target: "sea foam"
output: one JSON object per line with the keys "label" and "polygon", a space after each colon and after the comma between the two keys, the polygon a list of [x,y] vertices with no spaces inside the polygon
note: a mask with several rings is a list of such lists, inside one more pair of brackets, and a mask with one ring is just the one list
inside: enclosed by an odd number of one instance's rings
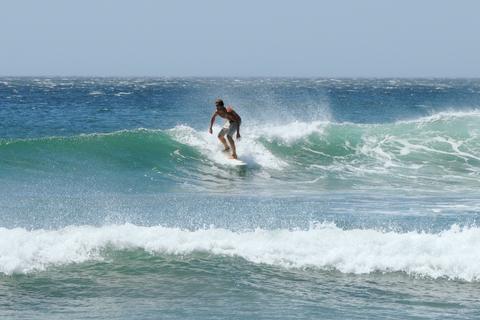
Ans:
{"label": "sea foam", "polygon": [[129,224],[98,227],[88,226],[72,226],[56,230],[28,230],[21,228],[10,229],[0,228],[0,272],[5,274],[34,272],[44,270],[48,267],[103,259],[102,250],[108,248],[116,250],[144,250],[152,254],[186,255],[200,252],[216,255],[242,258],[252,263],[272,265],[285,268],[308,268],[326,270],[337,270],[344,273],[363,274],[375,272],[403,272],[410,275],[476,281],[480,280],[480,229],[476,227],[460,227],[455,225],[439,233],[413,232],[402,233],[369,229],[341,229],[333,224],[323,223],[306,230],[289,230],[285,229],[271,230],[259,229],[240,232],[216,228],[189,230],[159,226],[146,227]]}
{"label": "sea foam", "polygon": [[[197,131],[190,127],[184,125],[180,125],[167,131],[177,141],[195,148],[208,158],[219,164],[229,164],[228,159],[229,155],[221,152],[223,148],[217,138],[217,134],[222,128],[218,126],[214,126],[214,134],[210,135],[207,131]],[[243,137],[241,141],[237,140],[236,147],[241,160],[252,166],[259,166],[271,169],[282,169],[288,164],[276,157],[257,140],[256,137],[248,134],[243,135],[243,130],[241,130]]]}

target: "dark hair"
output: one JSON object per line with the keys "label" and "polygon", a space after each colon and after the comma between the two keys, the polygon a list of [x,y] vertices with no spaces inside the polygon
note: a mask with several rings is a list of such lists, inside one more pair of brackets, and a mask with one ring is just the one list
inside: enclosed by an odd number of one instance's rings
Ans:
{"label": "dark hair", "polygon": [[216,99],[215,101],[215,105],[218,107],[219,106],[224,107],[224,103],[222,99]]}

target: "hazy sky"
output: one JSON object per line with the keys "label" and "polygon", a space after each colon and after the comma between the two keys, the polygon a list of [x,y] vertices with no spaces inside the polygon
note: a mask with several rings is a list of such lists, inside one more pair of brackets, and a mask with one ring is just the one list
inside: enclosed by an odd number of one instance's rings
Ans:
{"label": "hazy sky", "polygon": [[337,0],[325,1],[293,0],[289,1],[257,0],[130,0],[0,0],[0,75],[163,76],[285,76],[320,77],[480,77],[480,1],[470,0]]}

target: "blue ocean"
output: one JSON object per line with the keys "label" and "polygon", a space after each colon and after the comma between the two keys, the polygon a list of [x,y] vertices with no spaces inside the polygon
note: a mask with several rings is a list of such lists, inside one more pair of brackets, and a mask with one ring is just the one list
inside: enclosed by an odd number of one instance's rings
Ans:
{"label": "blue ocean", "polygon": [[[476,319],[480,315],[480,80],[466,79],[131,78],[2,78],[0,85],[0,319]],[[242,117],[241,140],[237,141],[238,156],[246,166],[233,166],[216,136],[223,124],[218,118],[211,135],[208,130],[216,98],[221,98]]]}

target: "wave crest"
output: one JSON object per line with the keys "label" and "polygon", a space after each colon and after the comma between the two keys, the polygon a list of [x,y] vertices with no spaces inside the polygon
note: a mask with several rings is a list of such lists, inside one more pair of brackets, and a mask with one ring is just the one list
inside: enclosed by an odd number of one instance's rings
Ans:
{"label": "wave crest", "polygon": [[102,251],[107,248],[118,250],[144,250],[152,254],[185,255],[201,252],[228,257],[239,257],[256,264],[266,264],[289,268],[316,268],[326,270],[334,269],[344,273],[362,274],[376,272],[403,272],[412,275],[473,281],[480,281],[480,261],[478,251],[480,244],[480,229],[476,227],[461,228],[455,225],[439,233],[413,232],[402,233],[381,231],[372,229],[341,229],[332,224],[319,224],[308,230],[267,230],[261,229],[239,232],[213,228],[192,231],[159,226],[145,227],[129,224],[98,227],[86,226],[78,226],[55,230],[33,230],[0,228],[0,272],[6,274],[31,272],[44,270],[50,266],[84,262],[91,260],[103,260]]}
{"label": "wave crest", "polygon": [[[237,144],[239,158],[248,164],[249,176],[271,184],[271,178],[281,182],[309,182],[306,188],[319,187],[320,181],[328,181],[328,188],[357,188],[372,187],[430,189],[433,178],[440,189],[469,190],[480,187],[480,112],[444,113],[416,120],[382,124],[364,124],[320,122],[294,122],[281,125],[266,124],[246,126],[242,130],[243,139]],[[190,184],[199,185],[209,177],[219,175],[234,178],[226,169],[229,165],[228,154],[223,153],[215,135],[184,125],[180,125],[167,130],[138,129],[121,131],[108,134],[93,134],[70,137],[55,137],[39,139],[0,141],[0,171],[9,170],[13,175],[23,171],[34,172],[79,172],[92,170],[92,175],[99,171],[120,174],[137,170],[150,174],[155,172],[160,179],[167,176],[169,181],[182,183],[188,178]],[[215,127],[216,133],[221,127]]]}

